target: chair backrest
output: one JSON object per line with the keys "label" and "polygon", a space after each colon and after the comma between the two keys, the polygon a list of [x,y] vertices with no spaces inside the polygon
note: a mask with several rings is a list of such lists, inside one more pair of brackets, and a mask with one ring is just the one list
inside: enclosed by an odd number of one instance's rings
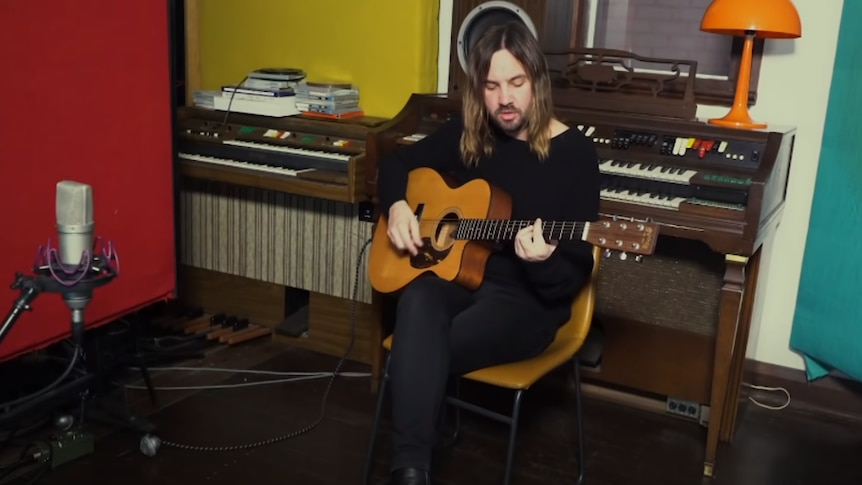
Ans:
{"label": "chair backrest", "polygon": [[595,305],[595,300],[597,281],[601,256],[601,249],[597,246],[593,246],[593,254],[594,264],[590,279],[584,286],[572,303],[570,320],[558,329],[555,341],[562,343],[566,347],[572,349],[572,354],[578,351],[586,338],[591,326]]}

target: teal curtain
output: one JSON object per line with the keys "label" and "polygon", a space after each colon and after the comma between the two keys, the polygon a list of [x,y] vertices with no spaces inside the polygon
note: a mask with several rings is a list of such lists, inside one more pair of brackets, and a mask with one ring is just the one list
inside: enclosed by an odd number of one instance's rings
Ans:
{"label": "teal curtain", "polygon": [[862,1],[852,0],[844,3],[821,151],[790,343],[791,348],[803,355],[809,380],[814,380],[834,370],[862,381],[862,209],[862,110],[862,28],[858,25],[862,15]]}

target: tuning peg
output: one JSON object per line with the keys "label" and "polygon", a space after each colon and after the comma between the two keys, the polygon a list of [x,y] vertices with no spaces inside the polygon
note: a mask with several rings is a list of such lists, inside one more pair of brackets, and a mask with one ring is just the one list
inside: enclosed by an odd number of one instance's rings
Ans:
{"label": "tuning peg", "polygon": [[641,256],[643,255],[636,255],[634,259],[634,261],[638,263],[642,262],[643,257]]}
{"label": "tuning peg", "polygon": [[604,258],[610,258],[612,255],[612,251],[609,249],[604,249],[603,254]]}
{"label": "tuning peg", "polygon": [[626,252],[624,251],[622,251],[619,256],[619,259],[623,261],[627,260],[628,256]]}

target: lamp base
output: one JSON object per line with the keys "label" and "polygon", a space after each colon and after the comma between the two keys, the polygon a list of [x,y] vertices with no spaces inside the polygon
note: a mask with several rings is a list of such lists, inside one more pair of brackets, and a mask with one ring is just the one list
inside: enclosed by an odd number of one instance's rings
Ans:
{"label": "lamp base", "polygon": [[766,128],[766,124],[753,121],[749,114],[748,105],[748,96],[750,81],[750,75],[754,37],[754,32],[746,31],[745,39],[740,64],[733,104],[731,109],[723,118],[708,119],[709,124],[732,128],[743,129],[759,129]]}
{"label": "lamp base", "polygon": [[766,123],[757,122],[753,121],[750,117],[732,116],[735,113],[729,113],[726,117],[709,119],[707,123],[711,124],[726,127],[740,129],[762,129],[768,126]]}

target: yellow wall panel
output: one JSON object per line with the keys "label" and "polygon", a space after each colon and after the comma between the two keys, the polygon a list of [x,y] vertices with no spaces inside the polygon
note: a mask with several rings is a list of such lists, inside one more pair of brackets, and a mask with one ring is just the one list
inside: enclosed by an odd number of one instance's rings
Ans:
{"label": "yellow wall panel", "polygon": [[412,92],[435,92],[439,0],[200,0],[200,15],[201,89],[220,89],[221,85],[238,83],[249,72],[260,67],[290,67],[304,69],[311,80],[342,80],[354,83],[360,89],[360,103],[367,115],[392,117],[401,109]]}

